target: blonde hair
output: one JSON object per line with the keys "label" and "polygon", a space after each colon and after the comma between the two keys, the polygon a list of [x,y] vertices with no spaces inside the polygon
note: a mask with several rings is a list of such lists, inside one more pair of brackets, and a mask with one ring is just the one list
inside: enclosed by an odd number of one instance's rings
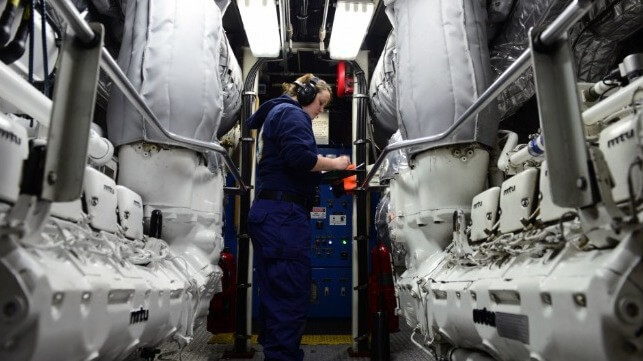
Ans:
{"label": "blonde hair", "polygon": [[[282,83],[282,89],[284,93],[292,97],[296,98],[297,94],[297,87],[299,86],[294,83]],[[325,81],[318,78],[315,85],[318,93],[322,91],[327,91],[330,95],[329,104],[332,99],[332,90],[329,84]],[[310,79],[317,78],[312,73],[307,73],[296,79],[299,83],[305,84],[310,83]]]}

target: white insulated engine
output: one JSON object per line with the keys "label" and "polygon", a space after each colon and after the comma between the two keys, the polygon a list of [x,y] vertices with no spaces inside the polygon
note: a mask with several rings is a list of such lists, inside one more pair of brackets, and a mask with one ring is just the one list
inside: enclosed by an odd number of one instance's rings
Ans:
{"label": "white insulated engine", "polygon": [[[218,259],[222,246],[224,164],[233,165],[224,149],[216,143],[217,131],[228,131],[240,107],[240,70],[223,32],[220,19],[229,1],[195,1],[178,6],[178,0],[152,6],[150,1],[129,1],[125,10],[124,39],[117,64],[102,46],[102,27],[83,28],[84,21],[69,1],[50,1],[69,24],[62,46],[52,102],[29,83],[26,57],[8,65],[0,63],[0,283],[0,360],[121,360],[138,350],[150,350],[168,340],[176,340],[182,348],[191,338],[193,330],[207,313],[210,299],[221,287]],[[99,66],[113,79],[107,113],[108,139],[103,138],[101,128],[91,124],[96,96]],[[45,42],[49,45],[47,74],[51,72],[58,56],[54,32],[49,25]],[[43,80],[43,65],[35,63],[34,79]],[[187,93],[186,88],[196,80],[208,85]],[[182,25],[189,22],[190,26],[163,27],[168,24]]]}
{"label": "white insulated engine", "polygon": [[[396,117],[402,139],[389,143],[375,169],[388,154],[389,172],[380,171],[380,180],[389,184],[389,192],[380,206],[379,229],[387,229],[394,249],[405,249],[404,272],[396,278],[396,288],[400,313],[414,330],[413,341],[438,360],[639,360],[643,358],[643,246],[641,219],[643,93],[642,54],[627,56],[615,73],[620,81],[604,81],[594,84],[577,84],[565,32],[588,11],[591,1],[573,1],[543,33],[529,33],[533,44],[493,85],[484,70],[489,67],[483,13],[473,2],[433,1],[387,1],[387,12],[395,29],[395,90],[377,91],[386,85],[371,85],[371,96],[384,97],[387,92],[396,96]],[[492,112],[477,112],[491,101],[531,64],[534,70],[542,134],[536,134],[528,144],[519,145],[516,133],[496,130],[497,120]],[[374,110],[374,114],[390,114],[390,108]],[[429,14],[430,19],[408,16],[415,13]],[[385,99],[370,105],[388,107]]]}

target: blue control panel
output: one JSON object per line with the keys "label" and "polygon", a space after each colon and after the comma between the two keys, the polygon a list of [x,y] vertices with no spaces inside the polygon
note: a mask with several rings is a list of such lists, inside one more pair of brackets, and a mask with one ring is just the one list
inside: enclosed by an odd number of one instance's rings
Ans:
{"label": "blue control panel", "polygon": [[[348,318],[351,314],[352,284],[352,232],[353,196],[347,195],[335,197],[330,184],[321,184],[318,188],[310,219],[312,232],[311,239],[311,259],[313,268],[312,272],[311,299],[309,311],[309,317],[316,318]],[[334,157],[342,155],[350,155],[350,149],[320,147],[319,151],[322,155]]]}
{"label": "blue control panel", "polygon": [[311,301],[308,316],[314,318],[349,318],[351,314],[352,284],[352,275],[351,268],[312,268]]}
{"label": "blue control panel", "polygon": [[319,201],[312,209],[310,222],[312,231],[311,243],[311,258],[313,267],[351,267],[353,201],[351,196],[344,195],[338,198],[334,198],[330,185],[324,184],[319,186],[318,197]]}

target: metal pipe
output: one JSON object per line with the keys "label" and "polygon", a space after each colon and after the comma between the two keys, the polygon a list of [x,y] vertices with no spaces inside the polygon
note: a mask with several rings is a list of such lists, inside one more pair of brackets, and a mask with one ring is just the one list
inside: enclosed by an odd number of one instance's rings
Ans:
{"label": "metal pipe", "polygon": [[507,138],[504,146],[497,162],[497,168],[501,171],[506,172],[508,168],[509,164],[509,157],[508,153],[514,149],[518,143],[518,135],[513,132],[504,130],[500,130],[499,133],[506,134]]}
{"label": "metal pipe", "polygon": [[[244,192],[248,188],[241,178],[238,170],[226,150],[218,144],[189,138],[172,133],[163,126],[145,102],[109,53],[104,47],[101,56],[101,67],[114,82],[114,83],[124,94],[146,121],[150,122],[155,126],[168,138],[190,149],[201,151],[212,151],[222,155],[227,166],[230,170],[233,176]],[[87,23],[82,18],[74,6],[67,0],[50,0],[52,4],[68,24],[72,32],[83,42],[88,43],[93,42],[95,35]]]}
{"label": "metal pipe", "polygon": [[82,17],[74,5],[68,0],[49,0],[49,1],[66,22],[73,33],[82,43],[90,43],[94,41],[95,35],[89,26],[89,25]]}
{"label": "metal pipe", "polygon": [[[0,98],[4,99],[18,108],[22,111],[28,114],[42,126],[48,128],[50,124],[50,120],[52,107],[52,101],[37,90],[5,64],[0,61],[0,83],[6,86],[0,87]],[[89,157],[95,162],[103,162],[113,154],[113,145],[106,139],[98,135],[95,131],[91,130],[89,142]],[[103,154],[99,158],[97,154]]]}
{"label": "metal pipe", "polygon": [[299,21],[300,26],[299,29],[301,31],[301,35],[305,37],[306,36],[308,35],[307,30],[307,20],[309,15],[308,12],[309,4],[309,0],[299,0],[298,3],[299,5],[297,15],[296,15]]}
{"label": "metal pipe", "polygon": [[538,158],[542,158],[545,152],[543,137],[544,136],[540,135],[538,137],[531,140],[529,142],[526,146],[515,153],[508,157],[508,166],[518,166],[530,160]]}
{"label": "metal pipe", "polygon": [[562,36],[577,22],[583,17],[593,4],[594,0],[574,0],[546,29],[541,32],[538,38],[544,45],[549,45],[558,40]]}
{"label": "metal pipe", "polygon": [[323,18],[321,26],[319,31],[320,45],[319,43],[320,49],[320,51],[325,52],[324,41],[325,41],[326,33],[327,16],[328,12],[329,4],[330,0],[325,0],[325,2],[323,14]]}
{"label": "metal pipe", "polygon": [[290,9],[290,0],[285,0],[286,2],[286,15],[287,29],[289,46],[289,50],[292,51],[292,41],[294,33],[292,26],[291,16]]}
{"label": "metal pipe", "polygon": [[[451,135],[461,127],[472,119],[483,109],[487,106],[525,71],[531,66],[531,50],[527,49],[520,56],[504,73],[500,75],[488,89],[460,116],[458,120],[445,131],[435,135],[399,142],[385,147],[379,157],[361,185],[361,188],[368,188],[368,184],[382,164],[386,156],[392,151],[411,147],[428,145],[444,139]],[[587,11],[591,8],[592,0],[574,0],[538,37],[540,44],[547,46],[555,42],[561,35],[566,33],[576,22],[584,16]]]}
{"label": "metal pipe", "polygon": [[[237,239],[237,278],[235,327],[233,352],[239,355],[253,352],[248,349],[248,342],[250,337],[249,316],[252,306],[252,299],[248,290],[251,286],[249,282],[252,275],[249,267],[252,261],[252,253],[248,228],[247,216],[251,206],[251,192],[246,192],[240,195],[239,210],[240,218]],[[253,163],[252,151],[253,141],[251,130],[245,121],[252,115],[255,98],[254,85],[256,76],[265,60],[260,58],[253,65],[246,75],[246,79],[244,83],[244,89],[241,122],[241,171],[244,181],[251,182]]]}
{"label": "metal pipe", "polygon": [[628,106],[634,99],[635,93],[639,91],[643,86],[643,75],[625,87],[619,90],[582,113],[583,120],[586,125],[592,125],[604,119],[623,107]]}
{"label": "metal pipe", "polygon": [[279,23],[281,39],[281,53],[283,60],[283,67],[287,69],[288,63],[287,65],[286,49],[286,45],[285,22],[285,0],[279,0]]}
{"label": "metal pipe", "polygon": [[49,127],[52,104],[50,99],[45,96],[24,79],[16,74],[13,70],[0,61],[0,84],[3,84],[0,88],[0,98],[4,99],[29,115],[45,127]]}
{"label": "metal pipe", "polygon": [[[357,284],[352,285],[357,289],[357,329],[353,333],[356,338],[357,349],[352,351],[363,352],[367,351],[369,347],[368,336],[369,331],[368,326],[369,322],[368,317],[368,258],[369,254],[368,245],[367,202],[367,192],[363,189],[357,191],[355,195],[356,223],[356,234],[354,243],[357,247],[357,264],[352,266],[357,269]],[[364,72],[356,60],[351,62],[356,79],[356,93],[354,97],[356,100],[354,104],[357,108],[357,115],[355,133],[357,139],[355,143],[355,160],[356,164],[365,164],[367,155],[366,144],[367,110],[367,89],[366,78]],[[365,176],[361,172],[357,174],[357,181],[361,182]]]}

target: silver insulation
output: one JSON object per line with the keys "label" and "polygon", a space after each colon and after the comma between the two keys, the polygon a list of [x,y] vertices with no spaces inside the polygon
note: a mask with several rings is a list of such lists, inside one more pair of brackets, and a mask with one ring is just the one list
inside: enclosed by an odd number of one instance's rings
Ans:
{"label": "silver insulation", "polygon": [[[605,76],[618,59],[620,42],[626,39],[643,26],[643,2],[639,0],[597,0],[591,12],[570,31],[570,39],[576,60],[578,80],[595,82]],[[541,28],[552,22],[570,2],[570,0],[501,0],[490,3],[490,14],[494,12],[491,7],[498,9],[494,14],[502,14],[502,10],[511,9],[507,16],[490,17],[493,21],[491,27],[496,34],[490,43],[491,64],[495,73],[499,75],[507,69],[528,46],[528,32],[531,27]],[[532,71],[529,70],[505,91],[498,99],[498,104],[502,118],[510,116],[535,94]]]}
{"label": "silver insulation", "polygon": [[243,88],[242,72],[227,38],[224,34],[224,39],[221,43],[219,66],[219,72],[222,85],[224,110],[218,132],[219,137],[227,133],[234,126],[238,119],[239,112],[242,104],[242,99],[241,95]]}
{"label": "silver insulation", "polygon": [[[223,34],[220,8],[212,0],[196,0],[187,2],[176,0],[157,2],[143,0],[127,2],[125,14],[124,34],[118,59],[118,63],[134,86],[163,125],[175,134],[206,141],[214,141],[224,112],[223,91],[219,72],[220,60],[220,51]],[[108,136],[115,146],[142,140],[159,143],[173,144],[156,129],[148,125],[119,89],[113,87],[107,111]]]}
{"label": "silver insulation", "polygon": [[398,128],[397,119],[397,111],[396,107],[397,101],[395,82],[396,71],[395,58],[395,32],[391,31],[387,39],[385,46],[374,70],[369,89],[371,112],[373,123],[377,129],[383,132],[383,136],[387,139],[396,132]]}
{"label": "silver insulation", "polygon": [[[441,133],[452,125],[492,82],[492,77],[487,46],[486,23],[486,9],[480,1],[426,0],[386,0],[387,11],[396,33],[396,79],[398,124],[404,139],[413,139]],[[494,145],[498,120],[493,114],[494,106],[490,106],[478,115],[477,119],[462,127],[458,133],[437,145],[445,145],[457,143],[477,142],[490,146]]]}

